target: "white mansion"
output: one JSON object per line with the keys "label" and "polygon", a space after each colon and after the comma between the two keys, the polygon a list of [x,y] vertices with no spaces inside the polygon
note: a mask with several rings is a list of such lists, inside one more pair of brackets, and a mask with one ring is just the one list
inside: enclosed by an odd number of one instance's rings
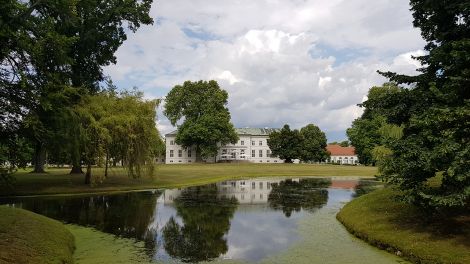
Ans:
{"label": "white mansion", "polygon": [[[258,163],[280,163],[284,162],[283,160],[271,155],[271,151],[267,143],[270,133],[279,129],[261,128],[236,128],[239,138],[237,143],[220,146],[216,157],[211,157],[204,160],[207,162],[230,161],[244,161]],[[166,155],[165,164],[193,163],[196,162],[196,152],[195,147],[193,147],[186,149],[181,146],[176,144],[175,140],[177,131],[174,131],[165,135],[166,147]]]}

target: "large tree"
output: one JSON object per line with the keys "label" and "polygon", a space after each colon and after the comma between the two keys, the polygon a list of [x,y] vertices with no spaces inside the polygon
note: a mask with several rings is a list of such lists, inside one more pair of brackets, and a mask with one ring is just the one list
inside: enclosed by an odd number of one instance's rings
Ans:
{"label": "large tree", "polygon": [[375,165],[376,161],[373,156],[373,149],[378,146],[382,145],[383,141],[382,135],[380,131],[381,127],[385,125],[387,121],[385,116],[390,115],[383,106],[384,102],[400,93],[400,88],[395,83],[389,82],[391,83],[386,83],[381,86],[375,86],[370,89],[367,96],[368,100],[362,104],[358,105],[364,108],[364,112],[361,117],[353,121],[351,128],[348,128],[346,132],[351,143],[355,148],[360,163],[366,165]]}
{"label": "large tree", "polygon": [[[73,11],[75,6],[72,1],[19,1],[5,0],[0,5],[0,109],[2,146],[4,141],[13,142],[15,138],[24,137],[19,132],[30,132],[26,134],[36,145],[36,152],[35,156],[45,160],[44,140],[50,136],[46,122],[41,122],[35,113],[53,112],[56,108],[68,103],[70,90],[67,80],[67,72],[72,61],[67,54],[70,50],[71,45],[75,40],[75,36],[67,36],[57,31],[57,25],[66,23],[67,18],[74,16]],[[36,170],[43,171],[42,165]]]}
{"label": "large tree", "polygon": [[[388,122],[403,126],[403,132],[401,138],[392,142],[389,146],[392,152],[386,176],[388,180],[399,185],[404,192],[406,200],[421,206],[431,208],[455,208],[468,207],[470,203],[470,67],[470,2],[466,0],[444,1],[422,0],[410,0],[414,19],[413,24],[421,29],[422,36],[427,42],[425,49],[429,54],[417,58],[424,65],[418,76],[407,76],[389,72],[383,74],[404,87],[399,92],[379,102],[369,101],[364,103],[370,107],[383,109]],[[428,180],[442,172],[442,183],[438,186],[429,186]]]}
{"label": "large tree", "polygon": [[286,163],[292,163],[294,159],[299,159],[301,156],[303,139],[301,133],[297,129],[291,130],[289,125],[285,124],[281,130],[272,132],[269,136],[267,143],[272,152],[273,155],[277,156],[282,159],[284,159]]}
{"label": "large tree", "polygon": [[216,81],[201,81],[194,82],[187,81],[182,85],[176,85],[166,96],[164,113],[174,127],[183,119],[182,123],[178,125],[178,131],[176,137],[176,143],[186,148],[196,146],[196,157],[199,162],[203,158],[211,157],[216,155],[220,144],[234,143],[238,140],[238,136],[230,119],[230,114],[227,106],[228,94],[225,90],[221,89]]}
{"label": "large tree", "polygon": [[303,161],[312,161],[317,162],[324,161],[328,158],[328,154],[326,150],[327,142],[326,136],[324,132],[317,126],[313,124],[308,124],[308,125],[300,129],[300,133],[302,137],[302,145],[301,149],[300,158]]}

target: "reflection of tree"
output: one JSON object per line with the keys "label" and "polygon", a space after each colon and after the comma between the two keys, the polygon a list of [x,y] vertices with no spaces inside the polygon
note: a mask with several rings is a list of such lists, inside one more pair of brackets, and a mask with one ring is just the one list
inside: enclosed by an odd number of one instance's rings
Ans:
{"label": "reflection of tree", "polygon": [[227,252],[228,248],[226,239],[224,236],[230,228],[230,219],[232,218],[237,206],[237,199],[217,198],[217,188],[214,184],[209,186],[197,187],[185,189],[179,197],[174,202],[178,214],[182,219],[183,224],[181,225],[172,217],[163,229],[164,245],[166,251],[170,256],[180,259],[185,262],[196,262],[214,259]]}
{"label": "reflection of tree", "polygon": [[381,186],[383,186],[383,184],[379,182],[375,181],[367,180],[360,180],[357,186],[356,187],[355,192],[353,196],[356,198],[363,195],[371,192],[375,190]]}
{"label": "reflection of tree", "polygon": [[297,182],[289,179],[282,181],[278,184],[272,184],[272,190],[267,198],[271,208],[278,210],[282,210],[286,217],[290,217],[293,212],[298,212],[302,209],[310,211],[313,211],[320,208],[326,204],[328,199],[328,192],[325,188],[331,185],[331,181],[326,179],[302,179]]}
{"label": "reflection of tree", "polygon": [[149,225],[153,222],[153,217],[155,213],[156,201],[160,193],[141,192],[137,193],[128,193],[116,195],[105,195],[81,197],[57,197],[41,199],[31,199],[23,200],[21,204],[22,208],[30,210],[37,213],[69,223],[78,224],[84,226],[91,226],[101,231],[129,238],[133,238],[144,241],[148,250],[154,250],[155,246],[155,230],[149,229]]}

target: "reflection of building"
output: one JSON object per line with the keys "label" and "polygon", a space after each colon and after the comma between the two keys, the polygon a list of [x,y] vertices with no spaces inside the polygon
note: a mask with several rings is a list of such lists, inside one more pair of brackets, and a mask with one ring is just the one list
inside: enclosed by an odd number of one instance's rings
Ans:
{"label": "reflection of building", "polygon": [[[277,184],[286,179],[281,178],[277,179],[269,178],[263,178],[261,179],[240,180],[236,181],[227,181],[221,182],[216,184],[218,191],[218,197],[223,198],[236,198],[240,204],[262,204],[267,203],[269,194],[271,192],[273,184]],[[181,189],[174,189],[172,190],[165,190],[163,197],[165,204],[171,204],[181,193]],[[300,180],[296,178],[291,180],[297,182]]]}
{"label": "reflection of building", "polygon": [[330,188],[339,189],[349,189],[354,190],[358,186],[359,182],[356,178],[355,180],[333,180],[331,185]]}
{"label": "reflection of building", "polygon": [[330,157],[329,162],[343,164],[358,164],[358,158],[355,152],[355,148],[353,147],[343,147],[339,145],[332,144],[328,144],[326,148],[329,153],[330,153]]}
{"label": "reflection of building", "polygon": [[[245,161],[257,163],[281,163],[284,161],[277,157],[273,156],[267,142],[270,133],[275,131],[277,129],[259,128],[236,128],[239,138],[238,143],[219,146],[217,157],[210,158],[206,160],[207,162],[222,161]],[[194,163],[196,160],[196,149],[193,147],[186,149],[181,146],[176,144],[175,140],[177,130],[165,135],[166,145],[166,164],[185,163]]]}

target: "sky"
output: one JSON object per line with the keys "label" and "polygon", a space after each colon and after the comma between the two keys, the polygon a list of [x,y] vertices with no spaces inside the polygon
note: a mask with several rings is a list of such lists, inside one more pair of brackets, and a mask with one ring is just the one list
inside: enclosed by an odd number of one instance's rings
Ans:
{"label": "sky", "polygon": [[[329,142],[346,140],[345,130],[363,113],[357,105],[365,100],[368,90],[387,81],[376,70],[415,74],[420,64],[410,56],[424,54],[423,48],[425,44],[418,29],[413,28],[409,0],[225,0],[158,0],[153,3],[151,14],[155,22],[150,26],[143,26],[135,33],[129,33],[128,38],[116,53],[117,63],[105,68],[105,74],[109,75],[119,88],[128,89],[136,87],[143,91],[146,98],[164,98],[171,88],[186,81],[215,80],[229,93],[228,106],[235,127],[263,127],[278,128],[288,123],[292,128],[300,128],[311,123],[320,127],[326,134]],[[159,108],[158,114],[158,128],[163,136],[174,129]]]}

